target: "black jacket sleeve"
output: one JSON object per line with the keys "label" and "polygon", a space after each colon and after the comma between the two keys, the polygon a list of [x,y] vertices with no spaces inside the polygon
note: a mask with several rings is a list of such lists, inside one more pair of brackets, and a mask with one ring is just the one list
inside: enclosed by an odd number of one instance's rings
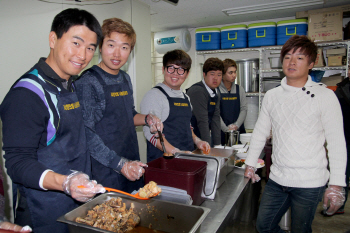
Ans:
{"label": "black jacket sleeve", "polygon": [[46,107],[40,98],[33,92],[25,88],[16,88],[11,90],[5,98],[0,108],[0,112],[3,128],[3,148],[5,152],[4,157],[8,175],[10,176],[13,182],[18,183],[31,188],[41,189],[39,185],[39,181],[42,174],[47,168],[37,160],[37,150],[46,146],[46,133],[46,129],[49,118],[49,113]]}

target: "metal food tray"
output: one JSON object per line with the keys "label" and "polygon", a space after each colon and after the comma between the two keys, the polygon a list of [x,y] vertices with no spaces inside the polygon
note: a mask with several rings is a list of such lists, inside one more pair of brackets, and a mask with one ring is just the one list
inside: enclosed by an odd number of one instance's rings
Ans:
{"label": "metal food tray", "polygon": [[[235,149],[226,147],[226,149],[216,148],[211,148],[211,150],[209,154],[207,156],[221,157],[225,158],[225,161],[224,166],[226,166],[221,174],[225,174],[228,175],[232,170],[233,172],[235,156],[237,151]],[[199,149],[197,149],[192,152],[195,154],[206,155]],[[224,177],[219,177],[219,183],[220,185],[218,186],[219,188],[222,183],[222,179],[224,179]],[[225,171],[226,168],[226,173]]]}
{"label": "metal food tray", "polygon": [[110,192],[101,195],[71,211],[57,219],[57,221],[68,224],[70,233],[84,233],[107,232],[112,232],[76,222],[74,221],[78,217],[85,217],[88,211],[97,205],[105,202],[112,198],[122,197],[122,203],[126,203],[126,207],[130,208],[131,203],[134,203],[135,207],[134,211],[139,215],[141,220],[139,225],[148,228],[151,223],[152,229],[170,233],[183,232],[187,232],[192,233],[199,232],[200,226],[203,221],[210,211],[210,209],[204,207],[184,205],[182,204],[152,199],[148,200],[139,200],[122,194]]}

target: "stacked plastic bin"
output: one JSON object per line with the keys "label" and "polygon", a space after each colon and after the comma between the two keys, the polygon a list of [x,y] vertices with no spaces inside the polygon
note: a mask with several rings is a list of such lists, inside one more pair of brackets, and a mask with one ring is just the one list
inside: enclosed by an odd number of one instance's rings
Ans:
{"label": "stacked plastic bin", "polygon": [[220,28],[199,28],[201,29],[196,29],[196,49],[197,51],[204,50],[216,50],[220,49],[221,45]]}
{"label": "stacked plastic bin", "polygon": [[307,19],[296,19],[294,20],[285,20],[277,22],[277,45],[283,45],[291,36],[296,35],[307,35],[308,26],[308,22]]}
{"label": "stacked plastic bin", "polygon": [[276,45],[276,23],[274,22],[264,22],[260,23],[256,23],[250,24],[248,26],[248,46],[251,47],[269,46]]}
{"label": "stacked plastic bin", "polygon": [[247,36],[247,25],[243,24],[239,24],[241,25],[235,25],[222,27],[221,30],[221,49],[227,49],[242,48],[246,48],[247,46],[248,41]]}

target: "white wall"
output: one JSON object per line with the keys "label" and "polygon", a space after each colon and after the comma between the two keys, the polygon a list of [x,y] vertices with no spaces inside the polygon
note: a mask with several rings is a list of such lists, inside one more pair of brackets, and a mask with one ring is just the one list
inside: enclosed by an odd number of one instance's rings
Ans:
{"label": "white wall", "polygon": [[[11,86],[19,77],[27,71],[38,61],[40,57],[46,57],[49,53],[48,37],[52,21],[55,15],[61,11],[68,8],[76,8],[84,9],[94,14],[98,21],[102,24],[103,20],[112,17],[118,17],[132,24],[137,34],[137,41],[136,46],[132,55],[136,59],[132,59],[128,69],[134,86],[136,106],[138,107],[144,93],[143,88],[150,89],[151,82],[150,53],[151,34],[150,33],[150,10],[148,6],[141,3],[137,0],[126,0],[112,4],[81,6],[64,4],[48,3],[37,0],[0,0],[0,33],[1,31],[0,48],[1,53],[0,60],[0,102],[1,102]],[[138,134],[140,143],[140,155],[146,155],[145,142],[142,143],[143,136]],[[4,181],[5,185],[7,198],[11,196],[9,192],[11,183],[9,179]],[[11,200],[7,199],[7,216],[13,221],[12,215],[10,217]]]}

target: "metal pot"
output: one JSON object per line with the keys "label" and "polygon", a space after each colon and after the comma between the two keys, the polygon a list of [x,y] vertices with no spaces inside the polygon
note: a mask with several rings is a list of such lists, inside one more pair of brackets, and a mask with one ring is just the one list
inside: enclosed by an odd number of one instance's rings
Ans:
{"label": "metal pot", "polygon": [[259,59],[248,59],[236,60],[237,66],[237,81],[238,79],[240,85],[244,88],[245,92],[249,93],[254,92],[258,92],[259,90]]}
{"label": "metal pot", "polygon": [[234,131],[232,130],[225,133],[225,138],[226,146],[232,147],[231,146],[238,144],[239,138],[239,131]]}

